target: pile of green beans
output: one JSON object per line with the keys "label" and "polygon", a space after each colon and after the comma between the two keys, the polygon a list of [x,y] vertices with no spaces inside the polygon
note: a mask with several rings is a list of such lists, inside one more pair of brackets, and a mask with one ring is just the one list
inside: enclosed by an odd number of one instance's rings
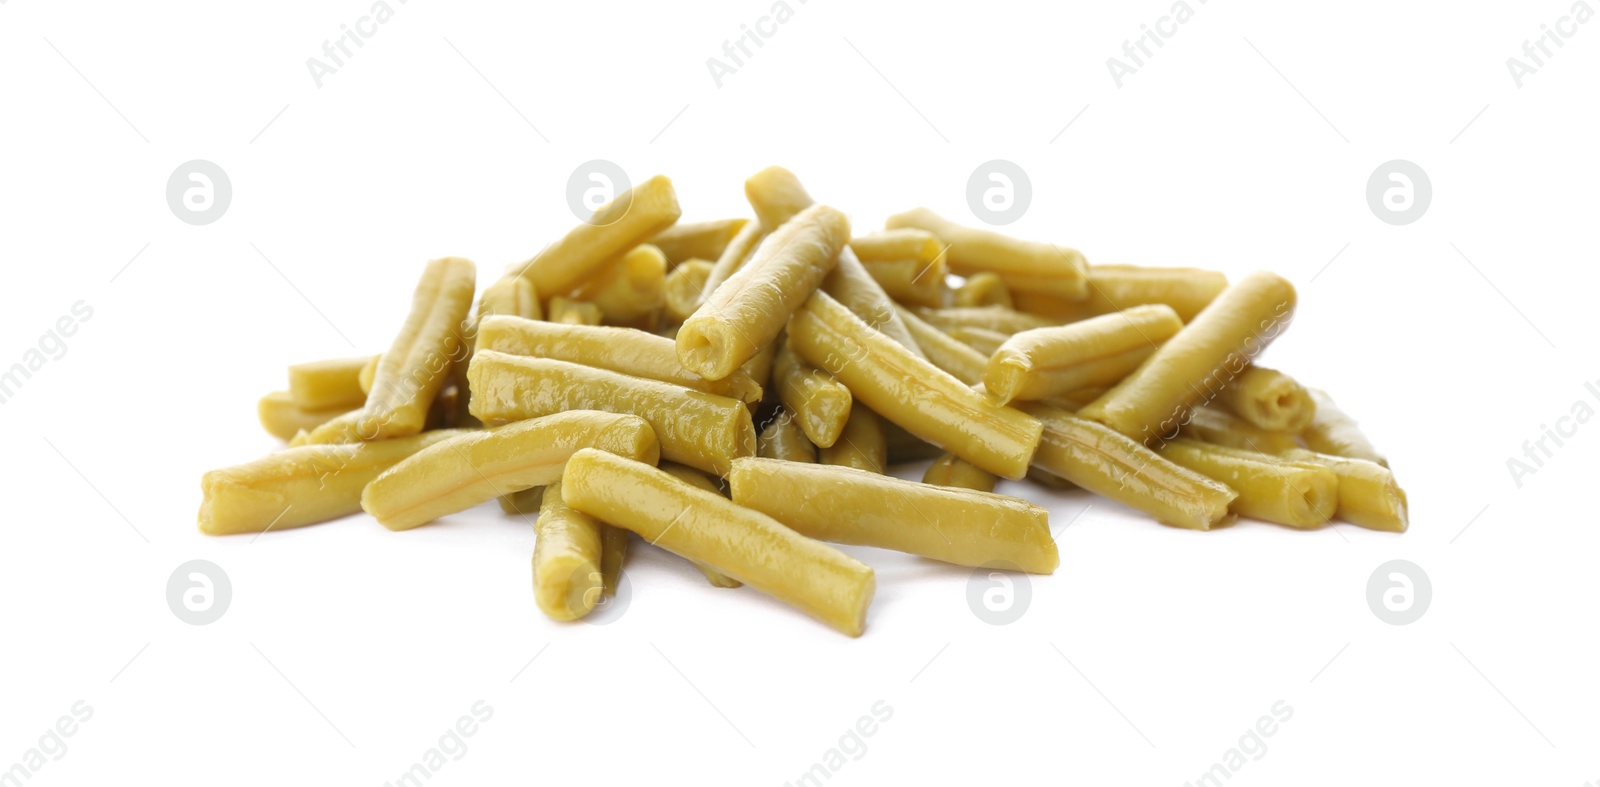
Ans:
{"label": "pile of green beans", "polygon": [[[845,212],[812,199],[793,172],[771,166],[744,183],[753,216],[684,222],[671,181],[658,175],[635,186],[479,290],[475,264],[454,256],[428,262],[394,341],[380,354],[293,364],[285,387],[259,400],[260,425],[287,448],[203,475],[199,529],[212,536],[314,525],[364,510],[388,529],[403,532],[497,499],[505,514],[532,522],[532,602],[553,621],[581,620],[616,594],[633,534],[682,558],[714,588],[752,587],[851,637],[863,634],[876,584],[873,568],[835,545],[872,546],[957,565],[1051,574],[1061,563],[1045,510],[1020,495],[1094,493],[1170,526],[1205,532],[1243,517],[1303,530],[1339,521],[1396,534],[1408,526],[1407,500],[1383,456],[1328,394],[1256,361],[1292,322],[1298,295],[1287,279],[1260,271],[1232,283],[1220,273],[1188,268],[1097,265],[1069,246],[965,226],[922,207],[892,216],[878,232],[853,232]],[[886,474],[892,464],[932,459],[918,482]]]}

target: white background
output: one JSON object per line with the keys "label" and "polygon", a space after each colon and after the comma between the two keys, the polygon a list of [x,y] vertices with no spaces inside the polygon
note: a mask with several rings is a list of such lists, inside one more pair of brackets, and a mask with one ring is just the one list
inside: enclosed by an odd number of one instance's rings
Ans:
{"label": "white background", "polygon": [[[1044,779],[1064,783],[1181,785],[1202,776],[1279,699],[1295,713],[1228,784],[1579,784],[1600,779],[1594,497],[1600,425],[1585,425],[1518,489],[1505,462],[1573,406],[1600,375],[1594,340],[1598,22],[1585,25],[1518,89],[1504,62],[1568,11],[1569,2],[1292,4],[1211,0],[1118,89],[1105,64],[1170,4],[794,2],[794,16],[718,89],[704,62],[770,9],[768,2],[492,4],[411,0],[319,89],[304,62],[369,10],[368,2],[57,4],[14,0],[0,4],[0,238],[5,254],[0,365],[13,364],[80,299],[94,315],[0,411],[5,485],[0,768],[10,768],[79,699],[95,712],[28,784],[383,784],[402,775],[479,699],[495,714],[429,785],[590,780],[782,785],[803,775],[880,699],[894,711],[829,785]],[[256,397],[283,386],[286,363],[384,350],[424,259],[461,254],[494,274],[570,228],[564,183],[578,163],[597,158],[674,178],[686,221],[748,214],[740,183],[764,165],[784,164],[864,231],[919,203],[966,222],[965,180],[981,161],[1008,158],[1031,174],[1034,202],[1009,232],[1078,247],[1093,261],[1279,271],[1300,287],[1300,315],[1265,360],[1333,393],[1389,456],[1412,501],[1412,531],[1399,537],[1341,525],[1308,534],[1251,522],[1208,534],[1169,529],[1090,495],[1004,485],[1049,507],[1063,558],[1058,573],[1031,579],[1032,603],[1018,623],[990,627],[967,608],[968,570],[855,548],[879,573],[867,634],[853,641],[751,591],[714,590],[681,561],[634,543],[631,606],[610,626],[552,624],[535,609],[529,587],[532,528],[490,506],[397,535],[363,517],[256,538],[202,538],[194,526],[201,473],[273,450],[253,415]],[[1376,220],[1364,197],[1368,175],[1389,159],[1413,160],[1432,177],[1433,203],[1421,221],[1397,228]],[[208,627],[181,623],[165,604],[167,576],[193,558],[214,560],[233,580],[232,607]],[[229,212],[209,227],[178,222],[164,198],[168,175],[191,158],[217,162],[233,182]],[[1433,605],[1416,624],[1391,627],[1368,610],[1364,587],[1381,562],[1413,560],[1432,578]]]}

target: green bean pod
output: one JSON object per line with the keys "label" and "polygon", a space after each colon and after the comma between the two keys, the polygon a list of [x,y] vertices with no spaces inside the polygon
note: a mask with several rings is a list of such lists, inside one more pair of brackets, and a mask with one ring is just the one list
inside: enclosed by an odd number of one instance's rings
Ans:
{"label": "green bean pod", "polygon": [[1167,460],[1140,443],[1095,422],[1041,403],[1026,403],[1019,406],[1042,422],[1045,430],[1034,465],[1080,487],[1143,512],[1168,525],[1204,531],[1223,521],[1238,494],[1226,485]]}
{"label": "green bean pod", "polygon": [[611,524],[631,530],[649,542],[688,559],[701,561],[737,580],[790,605],[848,635],[859,636],[864,628],[867,609],[876,587],[872,568],[826,544],[805,537],[766,515],[685,482],[651,466],[601,451],[583,450],[572,456],[563,479],[562,492],[567,505]]}
{"label": "green bean pod", "polygon": [[966,276],[987,271],[999,274],[1011,292],[1024,291],[1040,292],[1079,301],[1088,295],[1088,266],[1082,254],[1075,250],[1050,243],[1022,240],[991,231],[962,226],[943,218],[925,207],[892,216],[885,222],[888,229],[916,228],[931,232],[948,245],[947,253],[950,270],[959,275]]}
{"label": "green bean pod", "polygon": [[674,224],[681,214],[671,180],[658,175],[634,186],[599,208],[590,219],[583,222],[529,260],[513,266],[508,272],[527,278],[541,295],[553,296],[568,293],[597,273],[605,264]]}
{"label": "green bean pod", "polygon": [[1184,326],[1169,306],[1157,305],[1138,307],[1068,325],[1024,331],[1007,338],[988,360],[983,380],[987,392],[1002,404],[1017,399],[1036,401],[1094,387],[1114,386]]}
{"label": "green bean pod", "polygon": [[1041,427],[1036,419],[1014,409],[992,405],[987,398],[866,324],[823,292],[813,295],[789,321],[789,343],[804,359],[830,372],[850,389],[855,399],[919,437],[1002,477],[1021,479],[1039,442]]}
{"label": "green bean pod", "polygon": [[1259,428],[1279,431],[1298,432],[1310,425],[1315,411],[1315,404],[1308,392],[1291,377],[1281,372],[1263,367],[1253,365],[1247,368],[1224,388],[1218,398],[1219,402],[1244,420]]}
{"label": "green bean pod", "polygon": [[583,410],[572,410],[489,429],[469,432],[423,449],[390,468],[367,485],[361,496],[361,507],[391,531],[407,530],[515,491],[546,485],[558,480],[568,458],[579,448],[594,447],[653,463],[659,459],[660,451],[656,436],[645,420],[636,416]]}
{"label": "green bean pod", "polygon": [[1338,504],[1335,514],[1337,518],[1368,529],[1400,533],[1407,529],[1409,521],[1407,495],[1399,486],[1390,470],[1371,461],[1323,454],[1301,449],[1293,449],[1283,454],[1284,459],[1321,465],[1334,472],[1338,479]]}
{"label": "green bean pod", "polygon": [[947,331],[966,328],[983,329],[1008,336],[1023,331],[1055,325],[1044,318],[999,306],[981,306],[977,307],[954,307],[935,309],[917,307],[912,310],[925,321],[939,329]]}
{"label": "green bean pod", "polygon": [[1257,271],[1232,286],[1154,353],[1137,369],[1079,414],[1107,425],[1128,436],[1147,442],[1177,433],[1192,403],[1214,397],[1287,327],[1297,301],[1293,284],[1272,273]]}
{"label": "green bean pod", "polygon": [[754,454],[756,435],[749,410],[738,400],[660,382],[556,360],[515,356],[485,350],[477,353],[468,374],[473,393],[470,412],[490,426],[583,408],[636,415],[648,422],[658,438],[662,458],[721,475],[726,472],[733,458]]}
{"label": "green bean pod", "polygon": [[1387,459],[1377,450],[1361,430],[1356,420],[1344,413],[1326,392],[1315,389],[1308,389],[1316,408],[1311,422],[1299,435],[1309,449],[1320,453],[1370,461],[1388,468]]}
{"label": "green bean pod", "polygon": [[1028,573],[1051,574],[1059,564],[1059,555],[1043,509],[1013,497],[908,481],[854,468],[820,465],[800,465],[759,458],[737,460],[728,478],[734,502],[766,514],[803,535],[831,542],[893,549],[963,566],[979,566],[1003,560]]}
{"label": "green bean pod", "polygon": [[993,492],[998,477],[950,453],[946,453],[935,459],[925,472],[922,483],[969,489],[982,492]]}
{"label": "green bean pod", "polygon": [[816,289],[837,263],[838,253],[849,238],[849,222],[841,211],[818,204],[802,212],[777,230],[757,249],[753,258],[713,291],[695,314],[684,322],[675,341],[682,365],[713,381],[728,376],[778,336],[790,314]]}
{"label": "green bean pod", "polygon": [[981,382],[987,363],[986,357],[965,343],[931,325],[904,307],[898,306],[896,308],[913,337],[930,363],[967,385],[974,385]]}
{"label": "green bean pod", "polygon": [[679,222],[659,232],[648,241],[663,253],[672,269],[691,259],[714,260],[720,257],[729,244],[751,220],[743,217],[696,222]]}
{"label": "green bean pod", "polygon": [[351,358],[333,359],[297,364],[288,367],[289,393],[296,407],[304,411],[319,411],[333,409],[349,410],[364,405],[367,396],[360,386],[360,372],[371,360],[370,355]]}
{"label": "green bean pod", "polygon": [[1230,509],[1238,515],[1298,528],[1320,527],[1331,519],[1338,504],[1338,480],[1334,472],[1320,465],[1184,439],[1163,442],[1158,452],[1166,459],[1227,485],[1239,493]]}
{"label": "green bean pod", "polygon": [[1300,447],[1293,433],[1262,429],[1221,408],[1213,406],[1194,407],[1187,420],[1182,424],[1181,434],[1186,437],[1217,445],[1250,450],[1268,454],[1280,454]]}
{"label": "green bean pod", "polygon": [[572,295],[578,300],[593,303],[601,313],[604,324],[650,328],[658,318],[665,301],[666,258],[658,248],[642,243],[600,268],[594,275],[575,290]]}
{"label": "green bean pod", "polygon": [[[669,462],[661,464],[659,469],[676,478],[689,484],[723,497],[727,496],[719,483],[700,471],[687,466]],[[744,584],[724,574],[712,566],[699,561],[689,560],[691,564],[705,576],[709,583],[715,587],[731,589],[740,587]]]}
{"label": "green bean pod", "polygon": [[607,326],[574,326],[512,317],[492,316],[480,321],[476,348],[515,355],[555,359],[606,369],[628,375],[655,380],[753,403],[761,399],[763,387],[746,372],[738,371],[721,380],[709,380],[683,367],[671,340],[641,331]]}
{"label": "green bean pod", "polygon": [[539,514],[534,524],[536,539],[532,560],[534,597],[538,606],[551,619],[561,621],[576,620],[590,613],[604,595],[603,552],[603,523],[566,505],[560,492],[560,481],[554,481],[543,497]]}
{"label": "green bean pod", "polygon": [[881,474],[885,471],[887,463],[887,446],[881,422],[878,416],[866,407],[853,407],[839,438],[833,445],[819,450],[818,462],[822,464],[844,466]]}
{"label": "green bean pod", "polygon": [[852,410],[853,397],[849,389],[830,374],[819,369],[800,357],[786,342],[777,349],[772,368],[773,383],[786,410],[792,413],[812,445],[824,448],[834,445],[845,426]]}
{"label": "green bean pod", "polygon": [[813,463],[817,461],[817,450],[814,444],[809,440],[795,415],[784,409],[761,431],[757,441],[757,454],[761,457],[797,462]]}
{"label": "green bean pod", "polygon": [[995,307],[1007,309],[1014,309],[1014,302],[1002,277],[996,273],[985,271],[968,276],[963,284],[952,292],[952,306],[957,307]]}
{"label": "green bean pod", "polygon": [[240,465],[209,471],[202,478],[203,501],[198,514],[198,530],[210,536],[286,529],[318,523],[360,512],[362,490],[381,473],[420,450],[463,433],[441,429],[405,438],[358,443],[312,444],[286,449]]}

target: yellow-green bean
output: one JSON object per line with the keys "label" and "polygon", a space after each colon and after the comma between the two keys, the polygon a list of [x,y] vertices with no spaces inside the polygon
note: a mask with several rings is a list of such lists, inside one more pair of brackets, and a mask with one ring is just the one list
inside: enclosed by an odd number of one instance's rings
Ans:
{"label": "yellow-green bean", "polygon": [[850,390],[831,375],[803,359],[785,342],[777,349],[772,366],[772,384],[777,390],[780,400],[788,412],[792,413],[811,443],[821,448],[826,448],[835,444],[844,428],[852,410],[853,397]]}
{"label": "yellow-green bean", "polygon": [[[659,469],[676,478],[689,484],[723,497],[727,496],[722,487],[708,475],[691,467],[675,463],[668,462],[660,464]],[[711,585],[721,588],[735,588],[742,587],[743,583],[724,574],[712,566],[699,561],[687,561],[703,574]]]}
{"label": "yellow-green bean", "polygon": [[407,530],[512,492],[553,483],[560,476],[568,458],[580,448],[593,447],[655,464],[661,454],[655,433],[641,417],[584,410],[573,410],[472,432],[426,447],[390,468],[367,485],[361,496],[362,508],[392,531]]}
{"label": "yellow-green bean", "polygon": [[758,455],[762,457],[797,462],[813,463],[817,461],[817,450],[814,444],[809,440],[795,415],[784,409],[761,432],[757,440]]}
{"label": "yellow-green bean", "polygon": [[662,458],[722,475],[733,458],[754,455],[756,435],[749,410],[741,401],[665,383],[556,360],[516,356],[485,350],[477,353],[468,374],[472,390],[471,414],[491,425],[544,416],[576,409],[591,409],[636,415],[648,422],[659,440]]}
{"label": "yellow-green bean", "polygon": [[602,368],[628,375],[656,380],[750,402],[759,402],[763,386],[741,370],[721,380],[708,380],[681,366],[672,340],[641,331],[607,326],[578,326],[492,315],[480,322],[476,348],[516,355],[555,359]]}
{"label": "yellow-green bean", "polygon": [[360,385],[360,372],[371,360],[369,356],[333,359],[291,365],[288,369],[289,393],[296,407],[304,411],[339,409],[347,410],[362,406],[367,398]]}
{"label": "yellow-green bean", "polygon": [[562,621],[576,620],[590,613],[601,599],[604,589],[602,530],[605,525],[592,517],[568,507],[560,494],[560,481],[551,483],[534,524],[536,539],[532,560],[534,594],[537,605],[551,619]]}
{"label": "yellow-green bean", "polygon": [[665,297],[666,258],[654,245],[640,244],[605,266],[572,293],[576,299],[595,304],[606,324],[649,328],[658,317]]}
{"label": "yellow-green bean", "polygon": [[853,407],[838,440],[831,446],[819,449],[818,463],[850,467],[882,474],[887,464],[887,447],[880,418],[867,407]]}
{"label": "yellow-green bean", "polygon": [[1089,388],[1114,385],[1139,366],[1160,345],[1184,327],[1175,312],[1164,304],[1138,307],[1068,325],[1024,331],[1007,338],[994,352],[987,364],[983,380],[986,390],[1002,404],[1014,399],[1041,400]]}
{"label": "yellow-green bean", "polygon": [[1398,485],[1392,473],[1389,469],[1368,460],[1347,458],[1298,449],[1293,449],[1282,454],[1286,459],[1320,465],[1334,472],[1338,479],[1338,503],[1335,517],[1365,528],[1396,533],[1403,532],[1408,528],[1408,507],[1406,494]]}
{"label": "yellow-green bean", "polygon": [[864,630],[866,611],[876,586],[872,568],[832,547],[800,535],[770,517],[678,479],[651,466],[600,451],[584,450],[572,456],[563,479],[562,494],[568,505],[611,524],[631,530],[648,541],[681,556],[709,564],[726,575],[774,597],[853,637]]}
{"label": "yellow-green bean", "polygon": [[968,276],[963,284],[952,292],[952,305],[956,307],[986,307],[991,306],[1012,309],[1015,304],[1003,279],[996,273],[985,271]]}
{"label": "yellow-green bean", "polygon": [[1297,301],[1293,284],[1272,273],[1257,271],[1227,289],[1200,314],[1152,354],[1143,364],[1100,398],[1079,413],[1144,442],[1177,429],[1195,401],[1212,398],[1287,327]]}
{"label": "yellow-green bean", "polygon": [[675,341],[682,365],[709,379],[725,378],[779,335],[789,315],[813,292],[837,263],[838,252],[849,238],[849,224],[843,213],[833,208],[821,204],[804,210],[769,236],[752,259],[713,291],[693,316],[684,322]]}
{"label": "yellow-green bean", "polygon": [[913,434],[1002,477],[1019,479],[1024,475],[1042,430],[1037,420],[1017,410],[991,404],[987,398],[875,330],[824,293],[816,293],[790,318],[789,344],[810,363],[830,372],[850,389],[854,398]]}
{"label": "yellow-green bean", "polygon": [[897,302],[926,307],[939,307],[944,306],[948,293],[945,281],[946,272],[943,258],[939,257],[932,263],[925,264],[910,260],[865,262],[861,264],[871,277],[890,298]]}
{"label": "yellow-green bean", "polygon": [[1311,422],[1299,435],[1310,450],[1321,453],[1371,461],[1387,468],[1388,461],[1373,445],[1360,429],[1356,421],[1340,409],[1326,392],[1311,388],[1309,392],[1315,405],[1315,411]]}
{"label": "yellow-green bean", "polygon": [[1040,317],[997,306],[959,307],[936,309],[917,307],[912,310],[925,321],[939,329],[947,331],[960,328],[973,328],[996,332],[1008,336],[1022,331],[1051,326],[1055,324]]}
{"label": "yellow-green bean", "polygon": [[1145,513],[1168,525],[1205,531],[1224,520],[1237,493],[1224,484],[1165,459],[1138,442],[1093,421],[1041,403],[1025,403],[1018,406],[1042,421],[1044,428],[1042,442],[1034,460],[1037,467],[1095,493]]}
{"label": "yellow-green bean", "polygon": [[258,418],[264,430],[280,440],[289,441],[302,431],[308,432],[334,418],[351,411],[355,407],[341,407],[328,410],[310,411],[303,410],[296,406],[289,392],[280,391],[266,394],[258,401]]}
{"label": "yellow-green bean", "polygon": [[[1261,429],[1216,406],[1194,407],[1186,420],[1182,423],[1181,434],[1186,437],[1217,445],[1250,450],[1270,454],[1280,454],[1300,447],[1293,433]],[[1159,435],[1157,439],[1172,439],[1176,434]]]}
{"label": "yellow-green bean", "polygon": [[657,175],[633,187],[596,210],[591,219],[583,222],[528,261],[512,267],[511,272],[529,279],[541,296],[553,296],[568,293],[593,275],[606,263],[676,223],[681,213],[671,182],[667,177]]}
{"label": "yellow-green bean", "polygon": [[931,232],[949,246],[946,253],[951,271],[962,276],[988,271],[998,274],[1012,291],[1035,291],[1080,300],[1087,296],[1087,264],[1082,254],[1075,250],[1050,243],[1021,240],[988,230],[965,227],[943,218],[925,207],[892,216],[885,222],[888,229],[915,228]]}
{"label": "yellow-green bean", "polygon": [[690,259],[715,260],[721,255],[731,241],[751,221],[746,218],[731,218],[690,223],[680,222],[658,233],[649,240],[650,244],[660,249],[673,269]]}
{"label": "yellow-green bean", "polygon": [[690,317],[699,306],[705,283],[713,267],[712,263],[702,259],[690,259],[679,263],[667,276],[664,283],[664,306],[666,315],[672,320],[680,322]]}
{"label": "yellow-green bean", "polygon": [[293,528],[338,518],[361,511],[361,491],[383,471],[422,449],[462,433],[442,429],[404,438],[357,443],[308,445],[294,447],[239,465],[207,472],[202,479],[203,500],[198,517],[199,531],[210,536]]}
{"label": "yellow-green bean", "polygon": [[1046,510],[1013,497],[908,481],[854,468],[786,463],[770,459],[749,458],[736,461],[728,478],[734,502],[766,514],[803,535],[826,541],[891,549],[963,566],[980,566],[1001,560],[1029,573],[1051,574],[1060,563],[1057,548],[1048,527]]}
{"label": "yellow-green bean", "polygon": [[1172,308],[1184,322],[1190,321],[1227,287],[1227,277],[1218,272],[1188,268],[1163,268],[1126,265],[1091,265],[1088,274],[1089,296],[1081,300],[1071,300],[1036,292],[1012,292],[1015,308],[1062,322],[1070,322],[1110,313],[1140,305],[1163,304]]}
{"label": "yellow-green bean", "polygon": [[1158,452],[1168,460],[1227,485],[1238,492],[1238,496],[1229,506],[1238,515],[1298,528],[1320,527],[1332,518],[1338,503],[1338,480],[1333,471],[1320,465],[1185,439],[1163,442]]}
{"label": "yellow-green bean", "polygon": [[1218,397],[1219,402],[1244,420],[1262,429],[1298,432],[1310,425],[1315,411],[1315,404],[1306,389],[1289,376],[1279,371],[1253,365],[1244,370],[1223,389]]}
{"label": "yellow-green bean", "polygon": [[968,386],[980,383],[987,363],[985,356],[965,343],[929,324],[904,307],[896,306],[898,312],[928,361]]}
{"label": "yellow-green bean", "polygon": [[962,488],[991,493],[998,481],[998,477],[950,453],[946,453],[935,459],[925,472],[922,481],[927,484]]}

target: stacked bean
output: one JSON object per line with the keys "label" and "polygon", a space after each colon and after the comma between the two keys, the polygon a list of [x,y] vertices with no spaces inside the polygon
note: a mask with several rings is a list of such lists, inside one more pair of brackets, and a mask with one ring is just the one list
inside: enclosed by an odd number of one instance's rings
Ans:
{"label": "stacked bean", "polygon": [[[671,183],[659,176],[640,184],[484,289],[474,314],[475,266],[460,257],[428,262],[401,332],[383,355],[291,366],[288,391],[269,394],[259,403],[262,425],[291,446],[266,458],[205,474],[199,528],[212,535],[308,525],[364,510],[393,531],[407,529],[497,498],[508,513],[535,514],[534,599],[552,619],[581,618],[615,588],[631,532],[692,562],[717,587],[751,585],[850,635],[860,635],[875,585],[873,569],[825,542],[891,548],[954,564],[1050,573],[1060,563],[1043,508],[992,491],[1000,478],[1087,489],[1178,527],[1207,530],[1240,515],[1303,529],[1338,519],[1396,533],[1407,525],[1406,500],[1382,457],[1327,395],[1253,361],[1291,322],[1297,295],[1282,277],[1258,272],[1230,285],[1221,274],[1191,269],[1088,265],[1076,250],[957,225],[923,208],[891,217],[884,231],[855,237],[843,212],[814,202],[792,173],[774,166],[744,184],[756,218],[683,224]],[[935,457],[920,484],[883,475],[890,462]]]}

